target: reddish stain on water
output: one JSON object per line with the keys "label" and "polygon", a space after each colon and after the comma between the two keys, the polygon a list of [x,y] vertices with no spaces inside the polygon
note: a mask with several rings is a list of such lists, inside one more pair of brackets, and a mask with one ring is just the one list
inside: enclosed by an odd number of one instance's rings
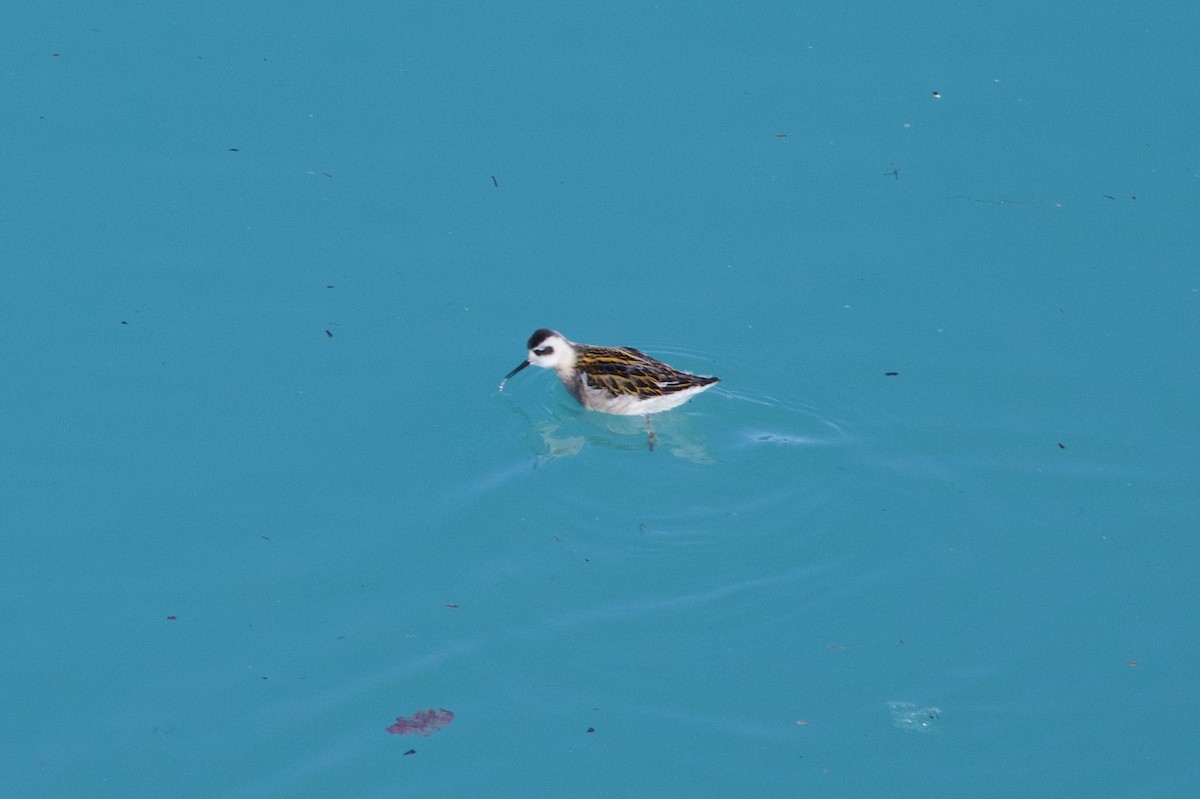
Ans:
{"label": "reddish stain on water", "polygon": [[450,724],[455,714],[451,711],[442,708],[436,709],[431,708],[422,711],[418,711],[407,717],[397,717],[396,722],[385,729],[390,734],[404,735],[419,734],[428,736]]}

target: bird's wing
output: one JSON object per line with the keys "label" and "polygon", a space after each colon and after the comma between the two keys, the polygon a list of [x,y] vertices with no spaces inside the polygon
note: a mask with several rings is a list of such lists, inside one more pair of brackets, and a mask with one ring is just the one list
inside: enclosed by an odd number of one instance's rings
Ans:
{"label": "bird's wing", "polygon": [[605,390],[615,395],[659,396],[673,393],[700,384],[714,382],[708,378],[701,378],[679,371],[632,348],[593,348],[583,352],[577,365],[581,368],[588,386]]}

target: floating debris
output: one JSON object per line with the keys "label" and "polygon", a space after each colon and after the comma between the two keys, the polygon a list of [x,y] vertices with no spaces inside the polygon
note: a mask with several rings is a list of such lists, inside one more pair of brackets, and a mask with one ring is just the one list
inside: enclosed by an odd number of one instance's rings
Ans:
{"label": "floating debris", "polygon": [[386,728],[387,733],[402,735],[419,734],[428,736],[450,724],[455,715],[452,711],[440,708],[436,709],[430,708],[423,711],[418,711],[408,717],[397,717],[395,723]]}
{"label": "floating debris", "polygon": [[936,731],[941,711],[936,707],[917,708],[914,703],[906,702],[888,702],[887,706],[892,715],[893,725],[907,732],[917,732],[926,733]]}

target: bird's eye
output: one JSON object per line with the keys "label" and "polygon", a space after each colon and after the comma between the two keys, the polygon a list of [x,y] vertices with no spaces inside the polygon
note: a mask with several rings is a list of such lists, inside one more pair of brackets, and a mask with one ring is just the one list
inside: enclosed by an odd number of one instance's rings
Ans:
{"label": "bird's eye", "polygon": [[533,350],[535,355],[542,356],[552,354],[554,350],[552,346],[547,346],[542,348]]}

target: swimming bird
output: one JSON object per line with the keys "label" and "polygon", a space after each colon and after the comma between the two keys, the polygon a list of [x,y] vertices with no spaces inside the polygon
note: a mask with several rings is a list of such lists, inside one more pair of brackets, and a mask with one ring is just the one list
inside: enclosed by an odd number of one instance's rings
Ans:
{"label": "swimming bird", "polygon": [[652,451],[656,440],[649,415],[675,408],[719,382],[719,378],[682,372],[633,348],[597,346],[572,342],[556,331],[542,327],[534,332],[527,343],[528,357],[502,379],[499,388],[501,392],[508,380],[529,365],[553,369],[569,393],[585,408],[609,414],[645,416],[650,447]]}

